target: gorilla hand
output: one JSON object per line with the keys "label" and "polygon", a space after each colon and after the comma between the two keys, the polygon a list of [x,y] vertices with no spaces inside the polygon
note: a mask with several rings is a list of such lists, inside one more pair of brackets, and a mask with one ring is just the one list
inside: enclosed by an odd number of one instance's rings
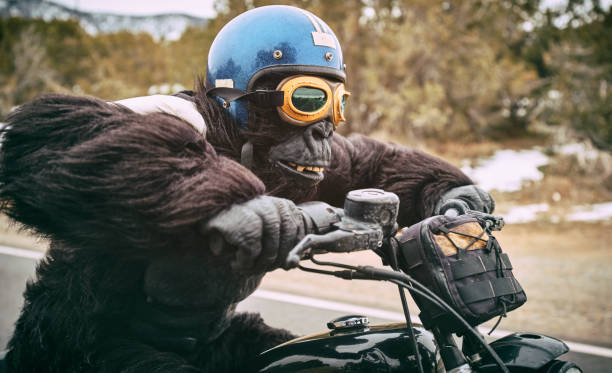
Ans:
{"label": "gorilla hand", "polygon": [[495,207],[495,203],[491,195],[478,186],[472,185],[464,185],[466,186],[456,187],[444,193],[438,201],[434,210],[434,214],[438,215],[445,212],[449,208],[454,208],[461,212],[465,212],[465,208],[486,213],[493,213]]}
{"label": "gorilla hand", "polygon": [[305,225],[303,215],[291,200],[267,196],[261,196],[242,204],[237,204],[220,213],[202,226],[202,232],[208,236],[209,248],[214,255],[219,255],[224,251],[224,247],[230,246],[235,249],[235,255],[231,263],[232,268],[241,272],[261,273],[280,267],[285,260],[288,253],[305,234]]}

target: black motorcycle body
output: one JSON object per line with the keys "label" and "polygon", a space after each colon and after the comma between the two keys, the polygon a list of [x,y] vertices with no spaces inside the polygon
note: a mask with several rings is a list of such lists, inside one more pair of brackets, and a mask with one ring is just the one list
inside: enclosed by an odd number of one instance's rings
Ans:
{"label": "black motorcycle body", "polygon": [[[331,331],[298,338],[278,346],[262,353],[256,363],[258,373],[366,372],[402,372],[407,373],[418,372],[415,355],[410,344],[410,335],[405,323],[394,323],[365,327],[344,331]],[[497,340],[490,344],[511,372],[549,372],[556,358],[570,351],[565,343],[555,338],[529,333],[515,333]],[[431,332],[419,327],[412,327],[417,340],[423,371],[429,373],[445,371],[434,336]],[[474,363],[474,370],[478,372],[499,372],[498,368],[491,357],[487,356]]]}
{"label": "black motorcycle body", "polygon": [[[411,351],[412,346],[409,342],[411,337],[405,323],[398,323],[363,327],[346,330],[332,331],[304,337],[293,340],[262,353],[257,361],[257,368],[260,373],[309,372],[417,372],[415,354]],[[436,372],[440,364],[440,358],[433,335],[424,328],[412,328],[416,336],[422,364],[426,372]]]}

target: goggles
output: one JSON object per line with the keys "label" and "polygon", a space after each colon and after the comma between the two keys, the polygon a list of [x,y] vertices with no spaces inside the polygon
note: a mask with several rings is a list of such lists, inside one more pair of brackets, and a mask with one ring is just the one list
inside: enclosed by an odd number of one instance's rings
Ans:
{"label": "goggles", "polygon": [[342,122],[346,120],[344,115],[346,102],[350,94],[345,88],[343,82],[336,82],[312,76],[294,76],[285,79],[278,84],[277,91],[283,91],[283,104],[276,109],[283,120],[293,125],[300,126],[305,126],[327,118],[331,119],[336,127]]}
{"label": "goggles", "polygon": [[335,127],[346,120],[344,115],[346,102],[350,94],[345,88],[343,83],[312,76],[299,76],[289,77],[281,81],[275,90],[259,90],[247,92],[227,87],[216,87],[208,90],[206,95],[217,96],[223,100],[222,104],[224,108],[228,109],[233,101],[246,99],[258,106],[271,106],[276,107],[281,119],[290,124],[298,126],[306,126],[328,117],[333,122]]}

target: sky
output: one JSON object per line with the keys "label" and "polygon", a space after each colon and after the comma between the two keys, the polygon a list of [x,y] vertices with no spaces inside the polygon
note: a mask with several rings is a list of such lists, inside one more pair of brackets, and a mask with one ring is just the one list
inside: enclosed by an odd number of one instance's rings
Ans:
{"label": "sky", "polygon": [[[106,12],[133,15],[148,15],[164,13],[183,13],[206,18],[213,17],[215,14],[213,7],[214,0],[51,0],[51,1],[84,11]],[[543,7],[556,7],[567,2],[567,0],[543,0]],[[602,4],[605,9],[612,4],[612,0],[602,0]]]}
{"label": "sky", "polygon": [[83,11],[105,12],[132,15],[150,15],[164,13],[183,13],[206,18],[213,17],[215,14],[213,7],[214,0],[148,0],[144,1],[138,0],[50,0],[53,2],[65,5],[69,7]]}

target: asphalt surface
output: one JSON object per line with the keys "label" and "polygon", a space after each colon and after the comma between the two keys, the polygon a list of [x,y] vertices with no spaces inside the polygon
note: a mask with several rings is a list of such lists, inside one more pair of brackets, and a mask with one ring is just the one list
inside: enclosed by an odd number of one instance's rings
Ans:
{"label": "asphalt surface", "polygon": [[[260,297],[252,296],[239,305],[239,310],[255,312],[259,312],[269,325],[287,329],[297,334],[303,335],[322,332],[327,330],[326,323],[335,318],[346,314],[346,312],[338,311],[281,301],[266,299]],[[33,278],[36,264],[34,259],[0,254],[0,351],[6,346],[23,302],[22,295],[27,280]],[[559,359],[576,362],[585,372],[612,372],[612,358],[580,353],[570,352]],[[369,316],[371,324],[393,321],[389,319]]]}

